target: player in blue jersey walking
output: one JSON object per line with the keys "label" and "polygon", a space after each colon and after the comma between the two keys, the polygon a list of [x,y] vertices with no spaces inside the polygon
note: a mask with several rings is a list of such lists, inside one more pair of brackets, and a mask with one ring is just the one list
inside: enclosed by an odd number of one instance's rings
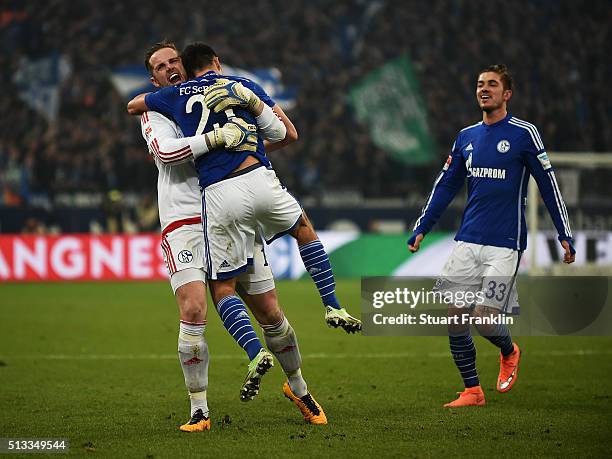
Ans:
{"label": "player in blue jersey walking", "polygon": [[[460,228],[455,237],[457,243],[438,280],[436,289],[446,292],[482,292],[480,304],[472,304],[468,310],[453,306],[449,307],[448,315],[459,319],[467,314],[485,319],[476,327],[481,335],[501,349],[497,390],[502,393],[510,390],[516,382],[521,349],[512,340],[507,326],[493,319],[510,310],[517,300],[515,279],[521,255],[526,248],[527,236],[525,209],[529,175],[533,176],[558,233],[558,238],[565,252],[563,261],[568,264],[576,260],[567,211],[551,165],[537,128],[532,124],[514,117],[507,112],[507,105],[513,94],[513,79],[504,65],[491,65],[479,73],[477,84],[476,97],[483,114],[483,120],[460,131],[444,166],[437,178],[408,243],[409,251],[419,251],[420,243],[458,192],[467,178],[468,196]],[[485,400],[476,369],[476,351],[471,337],[469,325],[458,319],[449,329],[450,351],[464,382],[465,390],[455,399],[444,407],[485,406]]]}

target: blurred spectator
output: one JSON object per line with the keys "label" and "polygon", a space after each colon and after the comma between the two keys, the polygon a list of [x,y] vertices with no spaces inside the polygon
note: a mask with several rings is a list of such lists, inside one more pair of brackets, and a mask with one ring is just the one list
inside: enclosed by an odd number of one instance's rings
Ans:
{"label": "blurred spectator", "polygon": [[146,232],[159,231],[160,227],[158,208],[157,202],[149,195],[145,195],[139,204],[136,209],[136,218],[137,226],[140,231]]}
{"label": "blurred spectator", "polygon": [[44,225],[41,221],[37,219],[32,217],[27,219],[22,230],[22,234],[39,235],[44,235],[48,233]]}
{"label": "blurred spectator", "polygon": [[130,226],[130,222],[127,210],[123,204],[122,200],[123,198],[121,192],[117,190],[112,190],[106,194],[103,204],[103,209],[105,217],[105,228],[106,232],[115,234],[116,233],[120,233],[129,232]]}

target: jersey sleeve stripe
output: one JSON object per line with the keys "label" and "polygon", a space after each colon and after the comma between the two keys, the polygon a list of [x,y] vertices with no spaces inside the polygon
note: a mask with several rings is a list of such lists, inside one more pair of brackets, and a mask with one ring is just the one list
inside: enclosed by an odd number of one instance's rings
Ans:
{"label": "jersey sleeve stripe", "polygon": [[149,143],[155,155],[159,157],[159,149],[158,145],[157,140],[158,139],[154,138]]}
{"label": "jersey sleeve stripe", "polygon": [[538,151],[545,149],[537,128],[533,125],[529,123],[519,120],[516,118],[512,117],[508,123],[517,126],[522,127],[527,130],[530,134],[535,146]]}
{"label": "jersey sleeve stripe", "polygon": [[158,155],[158,148],[156,143],[156,139],[152,139],[154,140],[150,142],[150,146],[153,151],[155,155]]}
{"label": "jersey sleeve stripe", "polygon": [[523,124],[532,129],[538,141],[542,148],[543,149],[545,148],[539,132],[539,131],[535,125],[524,120],[519,119],[515,117],[511,117],[519,123]]}
{"label": "jersey sleeve stripe", "polygon": [[562,199],[559,194],[555,185],[555,181],[553,177],[552,173],[548,175],[551,182],[551,186],[552,186],[555,199],[559,213],[564,229],[565,234],[571,238],[571,233],[569,229],[566,221],[566,217],[563,211],[562,203]]}
{"label": "jersey sleeve stripe", "polygon": [[171,151],[163,151],[159,148],[159,144],[157,138],[154,138],[153,142],[155,143],[160,155],[165,156],[171,156],[176,154],[180,154],[187,150],[191,150],[189,145],[187,145],[179,149]]}
{"label": "jersey sleeve stripe", "polygon": [[436,187],[444,175],[444,171],[442,171],[434,183],[432,190],[424,207],[420,216],[417,220],[414,226],[413,231],[415,231],[418,227],[420,225],[421,221],[425,215],[428,208],[434,195]]}
{"label": "jersey sleeve stripe", "polygon": [[531,130],[526,126],[516,123],[511,120],[509,123],[510,124],[515,126],[520,127],[528,131],[529,133],[533,143],[537,151],[539,151],[543,149],[543,145],[542,148],[538,143],[536,138],[534,135],[533,131]]}
{"label": "jersey sleeve stripe", "polygon": [[151,144],[155,151],[155,153],[162,162],[167,163],[175,162],[188,157],[192,155],[192,151],[188,145],[180,149],[170,152],[164,152],[160,149],[159,144],[156,138],[151,142]]}
{"label": "jersey sleeve stripe", "polygon": [[460,130],[462,131],[459,132],[462,132],[466,130],[470,129],[474,127],[476,127],[482,124],[482,121],[481,121],[466,127]]}
{"label": "jersey sleeve stripe", "polygon": [[548,175],[551,177],[553,184],[553,188],[555,192],[559,197],[559,201],[560,201],[563,212],[562,213],[562,218],[564,222],[564,226],[567,230],[566,236],[572,237],[571,227],[569,221],[568,212],[560,191],[554,172],[552,172]]}
{"label": "jersey sleeve stripe", "polygon": [[526,121],[518,119],[519,118],[513,117],[512,116],[512,120],[513,120],[517,123],[522,125],[530,129],[530,130],[534,135],[538,144],[540,147],[540,149],[544,149],[544,145],[542,140],[541,139],[539,132],[536,126]]}
{"label": "jersey sleeve stripe", "polygon": [[517,250],[520,250],[521,238],[522,216],[522,199],[523,185],[526,174],[526,168],[524,167],[521,175],[521,179],[519,187],[518,197],[517,216]]}

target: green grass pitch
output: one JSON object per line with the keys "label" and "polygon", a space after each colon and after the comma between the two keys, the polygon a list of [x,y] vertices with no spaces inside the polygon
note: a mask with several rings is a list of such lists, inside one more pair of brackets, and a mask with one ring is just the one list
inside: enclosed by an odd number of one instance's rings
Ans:
{"label": "green grass pitch", "polygon": [[[281,302],[298,335],[303,356],[303,371],[310,389],[326,411],[329,426],[305,425],[297,409],[281,395],[283,375],[278,365],[264,378],[260,395],[250,403],[239,402],[239,391],[246,369],[246,356],[225,333],[215,312],[210,310],[207,335],[211,356],[208,398],[214,427],[207,434],[183,434],[176,429],[188,415],[188,401],[176,353],[178,315],[168,283],[5,284],[0,286],[0,438],[65,437],[71,441],[71,456],[137,457],[372,456],[420,457],[461,456],[610,456],[612,445],[612,338],[519,338],[524,354],[516,387],[506,395],[494,392],[498,364],[496,348],[477,337],[479,374],[487,397],[487,407],[458,410],[442,409],[462,386],[443,337],[377,337],[353,336],[326,327],[316,291],[309,281],[277,282]],[[356,314],[359,303],[359,281],[339,281],[338,295]]]}

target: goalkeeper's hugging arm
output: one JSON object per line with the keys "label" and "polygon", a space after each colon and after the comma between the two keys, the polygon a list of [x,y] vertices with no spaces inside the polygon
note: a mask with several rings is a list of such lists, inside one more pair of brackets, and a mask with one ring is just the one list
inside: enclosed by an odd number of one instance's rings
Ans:
{"label": "goalkeeper's hugging arm", "polygon": [[265,139],[266,152],[273,151],[297,140],[298,136],[295,127],[282,110],[265,92],[259,85],[249,80],[244,80],[246,83],[222,78],[204,90],[205,103],[208,108],[217,112],[237,107],[241,107],[249,110],[255,115],[259,134]]}
{"label": "goalkeeper's hugging arm", "polygon": [[142,134],[147,142],[150,153],[154,155],[164,164],[175,165],[194,160],[214,149],[224,147],[229,150],[237,151],[257,151],[256,127],[247,123],[240,119],[233,119],[222,127],[217,127],[203,134],[190,137],[181,137],[178,127],[171,121],[157,112],[148,111],[141,115]]}
{"label": "goalkeeper's hugging arm", "polygon": [[209,148],[204,135],[198,135],[191,137],[182,137],[178,126],[173,122],[164,116],[154,111],[146,111],[141,116],[141,126],[142,134],[148,145],[149,152],[158,158],[162,163],[172,165],[179,164],[190,161],[204,154],[208,153]]}
{"label": "goalkeeper's hugging arm", "polygon": [[[264,144],[266,153],[279,149],[298,140],[298,134],[294,125],[284,112],[281,107],[277,104],[271,108],[266,105],[276,120],[280,122],[282,127],[281,129],[284,128],[284,136],[276,141],[266,138]],[[258,121],[258,127],[259,125],[259,119]]]}

